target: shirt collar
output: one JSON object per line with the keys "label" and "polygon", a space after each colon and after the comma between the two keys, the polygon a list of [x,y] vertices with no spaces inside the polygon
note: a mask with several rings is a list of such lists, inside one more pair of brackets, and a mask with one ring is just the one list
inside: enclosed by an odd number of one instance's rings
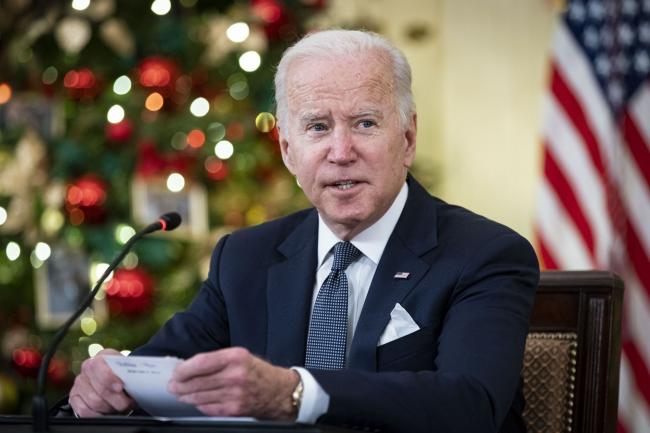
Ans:
{"label": "shirt collar", "polygon": [[[350,242],[357,248],[376,265],[378,264],[389,238],[395,227],[405,205],[408,194],[408,187],[406,181],[390,207],[380,219],[353,238]],[[335,235],[325,223],[319,213],[318,250],[318,256],[317,267],[320,268],[333,246],[341,240]]]}

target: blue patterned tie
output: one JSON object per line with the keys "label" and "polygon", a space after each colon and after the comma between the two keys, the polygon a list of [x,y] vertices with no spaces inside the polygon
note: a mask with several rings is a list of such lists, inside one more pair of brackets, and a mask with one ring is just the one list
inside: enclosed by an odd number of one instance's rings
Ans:
{"label": "blue patterned tie", "polygon": [[345,364],[345,357],[347,337],[348,307],[348,283],[345,271],[349,264],[360,256],[361,252],[349,242],[338,242],[334,248],[334,259],[330,273],[325,280],[317,296],[311,318],[307,343],[305,367],[324,370],[331,370],[342,369]]}

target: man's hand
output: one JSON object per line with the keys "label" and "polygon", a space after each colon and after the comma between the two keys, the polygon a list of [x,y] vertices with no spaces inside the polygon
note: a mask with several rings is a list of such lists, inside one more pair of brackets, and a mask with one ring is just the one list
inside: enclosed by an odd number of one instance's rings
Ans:
{"label": "man's hand", "polygon": [[114,349],[104,349],[94,357],[83,362],[80,374],[76,377],[69,395],[69,403],[78,416],[83,417],[99,416],[107,414],[124,412],[133,408],[135,404],[133,400],[125,394],[122,381],[114,374],[103,358],[104,355],[121,355]]}
{"label": "man's hand", "polygon": [[211,352],[201,353],[177,365],[168,388],[174,394],[182,401],[194,405],[204,414],[214,416],[251,416],[262,419],[291,420],[295,419],[297,414],[291,403],[291,395],[300,380],[297,372],[289,369],[277,367],[254,356],[244,348],[228,348]]}

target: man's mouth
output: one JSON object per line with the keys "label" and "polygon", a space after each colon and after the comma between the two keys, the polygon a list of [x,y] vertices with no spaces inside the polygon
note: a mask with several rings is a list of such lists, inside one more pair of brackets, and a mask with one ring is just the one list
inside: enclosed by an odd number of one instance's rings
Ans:
{"label": "man's mouth", "polygon": [[342,181],[336,182],[333,184],[337,189],[342,190],[347,190],[351,188],[357,184],[358,183],[352,180],[344,180]]}

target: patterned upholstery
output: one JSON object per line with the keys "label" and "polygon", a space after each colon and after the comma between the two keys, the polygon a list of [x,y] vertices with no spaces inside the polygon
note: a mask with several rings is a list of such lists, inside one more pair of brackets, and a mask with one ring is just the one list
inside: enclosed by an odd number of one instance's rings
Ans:
{"label": "patterned upholstery", "polygon": [[526,400],[526,407],[523,414],[529,433],[566,433],[571,432],[575,391],[577,343],[577,335],[571,332],[563,333],[534,333],[529,333],[526,344],[523,369],[524,393]]}

